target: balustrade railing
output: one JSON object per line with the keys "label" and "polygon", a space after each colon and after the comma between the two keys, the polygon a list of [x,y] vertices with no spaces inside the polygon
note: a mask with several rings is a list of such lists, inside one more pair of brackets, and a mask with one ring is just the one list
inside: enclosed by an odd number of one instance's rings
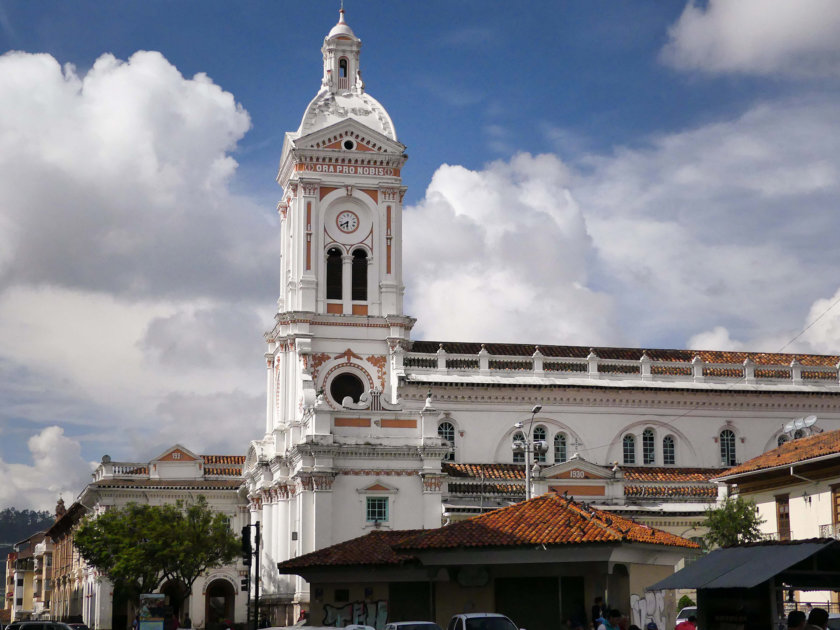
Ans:
{"label": "balustrade railing", "polygon": [[396,368],[414,373],[437,373],[460,374],[474,372],[486,374],[520,376],[524,375],[612,380],[686,381],[713,383],[718,382],[740,382],[751,384],[791,383],[797,385],[840,387],[840,366],[805,366],[794,360],[789,364],[757,364],[748,358],[742,363],[720,363],[706,362],[697,355],[692,361],[654,360],[643,354],[639,360],[601,358],[593,351],[586,357],[547,357],[538,352],[531,356],[491,355],[484,347],[478,354],[448,353],[442,348],[435,353],[406,352],[396,354]]}
{"label": "balustrade railing", "polygon": [[820,538],[829,538],[840,539],[840,525],[836,524],[819,525],[820,533],[819,534]]}

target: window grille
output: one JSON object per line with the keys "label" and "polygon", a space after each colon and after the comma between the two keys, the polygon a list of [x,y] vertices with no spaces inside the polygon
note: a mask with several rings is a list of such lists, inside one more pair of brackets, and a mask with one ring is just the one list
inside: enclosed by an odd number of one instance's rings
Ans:
{"label": "window grille", "polygon": [[642,434],[643,464],[650,465],[655,463],[655,440],[654,431],[651,429],[645,429]]}
{"label": "window grille", "polygon": [[[533,433],[533,438],[534,442],[541,441],[545,441],[547,438],[547,433],[545,427],[539,425],[534,428]],[[544,463],[548,460],[545,452],[540,453],[535,453],[535,461],[540,463]]]}
{"label": "window grille", "polygon": [[562,463],[567,461],[567,442],[566,435],[562,433],[558,433],[554,439],[554,453],[555,463]]}
{"label": "window grille", "polygon": [[[513,451],[513,463],[525,463],[525,455],[524,451]],[[520,441],[524,444],[525,440],[525,435],[521,432],[517,431],[512,438],[513,442]]]}
{"label": "window grille", "polygon": [[623,439],[623,464],[636,464],[635,447],[635,438],[631,435],[625,435]]}
{"label": "window grille", "polygon": [[455,432],[454,425],[449,422],[441,422],[438,427],[438,435],[449,444],[450,450],[443,456],[443,461],[454,461],[455,457]]}
{"label": "window grille", "polygon": [[384,522],[388,521],[388,497],[367,497],[366,506],[366,522]]}
{"label": "window grille", "polygon": [[721,461],[722,465],[729,466],[734,466],[736,463],[736,449],[735,436],[734,432],[728,429],[725,429],[719,434]]}
{"label": "window grille", "polygon": [[663,440],[663,464],[668,465],[675,465],[675,442],[673,436],[666,436]]}

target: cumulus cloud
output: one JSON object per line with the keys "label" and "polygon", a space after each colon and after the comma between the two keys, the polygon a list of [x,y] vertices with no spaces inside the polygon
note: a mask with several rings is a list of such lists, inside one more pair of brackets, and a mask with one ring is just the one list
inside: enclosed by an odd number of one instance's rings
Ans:
{"label": "cumulus cloud", "polygon": [[711,0],[705,5],[689,0],[680,18],[669,30],[669,39],[660,56],[664,62],[677,68],[715,73],[732,73],[766,75],[786,75],[804,77],[840,77],[840,5],[834,0]]}
{"label": "cumulus cloud", "polygon": [[[59,422],[72,427],[86,450],[127,458],[149,458],[160,445],[147,428],[162,423],[165,437],[193,448],[223,444],[218,435],[192,444],[197,435],[213,436],[213,427],[262,427],[262,333],[276,282],[275,232],[270,211],[229,190],[237,165],[232,153],[251,125],[248,114],[234,98],[203,73],[187,79],[158,52],[138,52],[125,61],[103,54],[84,75],[46,54],[14,53],[0,56],[0,254],[0,370],[4,376],[0,425],[16,426],[22,417],[44,426]],[[29,467],[7,464],[11,488],[27,488]],[[163,401],[209,399],[217,401],[192,414]]]}
{"label": "cumulus cloud", "polygon": [[[828,98],[804,98],[757,104],[736,118],[652,138],[645,145],[586,156],[569,169],[555,157],[520,155],[507,162],[495,162],[478,171],[443,165],[435,175],[422,203],[406,211],[405,227],[408,309],[417,318],[420,337],[459,340],[525,341],[534,343],[621,344],[777,351],[807,324],[815,297],[835,292],[834,271],[840,264],[840,253],[834,244],[840,221],[833,209],[840,194],[840,136],[835,132],[836,104]],[[831,352],[833,331],[828,319],[795,347],[812,352]]]}
{"label": "cumulus cloud", "polygon": [[64,435],[64,430],[58,426],[48,426],[26,441],[32,464],[17,464],[0,461],[0,476],[4,479],[0,486],[0,505],[7,506],[11,505],[21,509],[53,510],[58,498],[62,495],[69,504],[89,480],[95,464],[84,460],[81,455],[80,442]]}
{"label": "cumulus cloud", "polygon": [[559,159],[550,155],[535,156],[520,154],[508,161],[493,162],[480,172],[444,164],[435,174],[422,202],[406,210],[404,224],[406,239],[404,266],[408,280],[409,311],[419,318],[418,335],[456,340],[487,341],[559,342],[570,339],[606,340],[615,338],[609,297],[589,287],[589,273],[592,245],[582,213],[567,186],[571,175]]}

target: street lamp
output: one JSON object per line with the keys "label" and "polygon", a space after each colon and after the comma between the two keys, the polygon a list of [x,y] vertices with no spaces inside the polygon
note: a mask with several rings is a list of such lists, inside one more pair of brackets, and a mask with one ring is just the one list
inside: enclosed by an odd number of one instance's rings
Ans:
{"label": "street lamp", "polygon": [[[542,408],[542,404],[537,404],[532,408],[530,420],[527,433],[524,440],[514,440],[512,447],[515,452],[523,452],[525,456],[526,488],[526,500],[532,498],[531,487],[531,470],[532,460],[531,455],[535,453],[541,454],[547,452],[547,443],[542,440],[534,441],[532,431],[536,414],[540,412]],[[515,429],[522,429],[524,425],[523,421],[519,421],[514,424]]]}

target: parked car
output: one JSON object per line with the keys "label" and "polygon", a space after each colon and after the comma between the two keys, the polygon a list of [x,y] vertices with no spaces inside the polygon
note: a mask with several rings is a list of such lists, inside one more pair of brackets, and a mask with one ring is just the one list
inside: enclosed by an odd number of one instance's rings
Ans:
{"label": "parked car", "polygon": [[89,630],[88,626],[86,624],[82,623],[72,622],[74,623],[67,623],[68,627],[69,626],[74,630]]}
{"label": "parked car", "polygon": [[687,621],[690,616],[697,616],[697,606],[689,606],[681,609],[677,615],[675,622],[675,626],[676,626],[685,621]]}
{"label": "parked car", "polygon": [[501,614],[493,613],[466,613],[454,615],[447,624],[447,630],[521,630],[509,618]]}
{"label": "parked car", "polygon": [[17,621],[12,623],[7,626],[6,630],[72,630],[68,624],[61,622],[45,620],[32,620],[30,621]]}
{"label": "parked car", "polygon": [[403,621],[399,622],[387,623],[384,630],[442,630],[439,625],[433,622],[425,621]]}

